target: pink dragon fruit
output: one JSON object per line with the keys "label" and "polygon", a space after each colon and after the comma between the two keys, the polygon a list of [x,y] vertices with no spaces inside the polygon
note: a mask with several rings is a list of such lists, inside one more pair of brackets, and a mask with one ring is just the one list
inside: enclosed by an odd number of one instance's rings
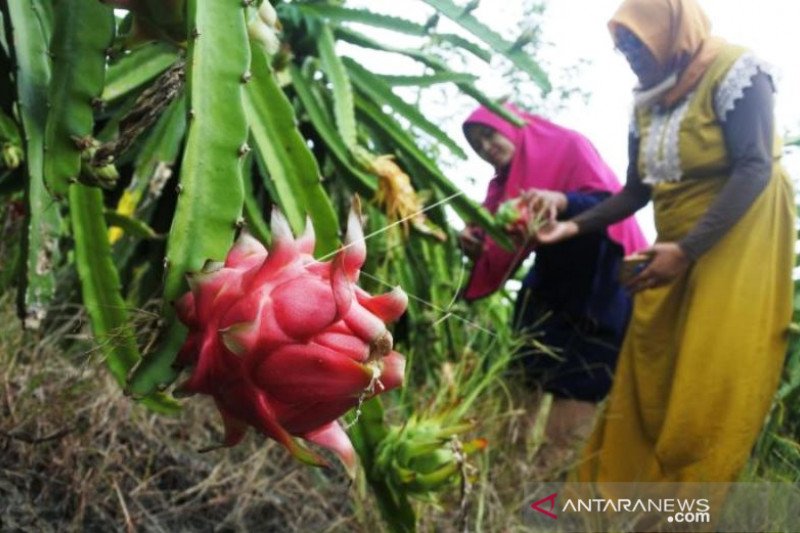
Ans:
{"label": "pink dragon fruit", "polygon": [[191,377],[179,387],[177,393],[212,395],[222,416],[225,428],[224,447],[238,444],[250,426],[283,444],[295,457],[310,464],[325,465],[324,459],[292,438],[297,436],[335,451],[351,472],[356,462],[352,445],[337,419],[361,401],[402,385],[405,358],[393,350],[393,338],[384,325],[401,317],[407,305],[407,296],[399,287],[389,293],[373,297],[355,285],[366,256],[366,250],[356,202],[348,220],[346,244],[330,262],[319,262],[311,255],[316,240],[309,220],[303,235],[296,241],[286,220],[278,210],[272,212],[272,245],[269,250],[247,233],[241,235],[223,263],[207,262],[201,272],[188,275],[191,290],[175,303],[178,316],[191,330],[176,359],[177,367],[194,366]]}
{"label": "pink dragon fruit", "polygon": [[514,231],[522,233],[527,231],[528,225],[533,217],[526,201],[520,197],[513,198],[502,203],[498,208],[495,214],[496,221],[508,231],[512,232]]}
{"label": "pink dragon fruit", "polygon": [[545,213],[541,212],[537,213],[531,210],[528,200],[521,196],[504,201],[498,208],[495,214],[495,220],[509,233],[515,233],[524,236],[529,236],[533,235],[543,226],[546,221]]}

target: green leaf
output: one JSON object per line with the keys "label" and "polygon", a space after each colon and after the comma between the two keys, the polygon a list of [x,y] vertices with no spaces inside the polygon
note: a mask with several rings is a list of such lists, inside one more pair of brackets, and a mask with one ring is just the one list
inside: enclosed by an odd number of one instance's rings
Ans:
{"label": "green leaf", "polygon": [[461,91],[474,99],[480,104],[489,109],[497,115],[503,118],[510,123],[518,126],[522,126],[526,123],[520,117],[512,113],[496,100],[488,97],[473,84],[463,84],[459,83],[458,86]]}
{"label": "green leaf", "polygon": [[162,237],[144,222],[135,218],[117,212],[112,210],[104,210],[103,215],[107,225],[120,228],[127,234],[142,239],[158,239]]}
{"label": "green leaf", "polygon": [[62,0],[55,4],[55,26],[50,49],[53,67],[49,93],[49,113],[45,132],[47,149],[45,153],[44,166],[45,183],[52,195],[63,198],[70,184],[79,177],[81,166],[81,150],[75,140],[91,137],[94,125],[93,103],[100,95],[104,82],[106,49],[111,45],[115,28],[113,10],[95,0]]}
{"label": "green leaf", "polygon": [[168,266],[165,284],[165,300],[174,300],[185,288],[184,276],[187,272],[198,271],[207,259],[221,260],[230,248],[243,205],[242,162],[247,140],[247,125],[242,100],[242,80],[249,67],[250,60],[245,21],[245,6],[237,2],[208,2],[193,0],[188,2],[190,26],[194,28],[197,36],[189,41],[186,78],[190,121],[181,167],[180,192],[167,247]]}
{"label": "green leaf", "polygon": [[[402,54],[431,68],[437,73],[451,72],[442,60],[417,50],[409,50],[385,45],[354,31],[339,28],[336,32],[337,37],[358,46],[393,53]],[[496,101],[490,98],[477,89],[473,83],[456,83],[460,90],[491,110],[496,114],[513,124],[520,126],[525,124],[520,118],[511,113]]]}
{"label": "green leaf", "polygon": [[[247,125],[242,100],[242,84],[250,63],[250,57],[246,26],[246,6],[240,2],[188,0],[188,22],[192,36],[189,41],[186,78],[190,121],[181,167],[180,192],[167,244],[164,301],[171,302],[178,298],[186,288],[185,273],[199,271],[206,259],[222,260],[230,248],[243,208],[242,157],[246,151]],[[164,341],[156,352],[147,356],[135,370],[129,382],[129,390],[135,395],[145,395],[175,379],[176,373],[171,365],[186,331],[176,320],[170,307],[164,309],[169,324]]]}
{"label": "green leaf", "polygon": [[371,38],[353,30],[339,27],[335,31],[335,36],[339,39],[361,47],[368,48],[385,52],[401,54],[421,63],[428,66],[439,65],[434,57],[417,49],[407,49],[381,43]]}
{"label": "green leaf", "polygon": [[426,87],[438,84],[451,82],[456,83],[472,83],[478,78],[474,75],[465,73],[449,72],[436,72],[431,74],[418,76],[405,76],[379,75],[378,77],[388,85],[395,87],[402,86],[411,86]]}
{"label": "green leaf", "polygon": [[104,102],[110,102],[118,99],[130,93],[158,76],[176,61],[179,56],[178,49],[167,43],[159,41],[152,41],[139,45],[110,65],[106,75],[106,81],[101,97]]}
{"label": "green leaf", "polygon": [[322,17],[333,22],[355,22],[416,36],[425,36],[428,32],[423,25],[398,17],[377,13],[364,9],[349,8],[328,4],[317,3],[319,4],[299,4],[299,8],[302,12]]}
{"label": "green leaf", "polygon": [[429,37],[434,41],[447,42],[459,48],[466,50],[484,61],[490,61],[491,53],[472,42],[456,34],[443,34],[430,32],[424,25],[398,17],[377,13],[369,10],[349,8],[327,4],[300,4],[299,8],[301,12],[319,16],[332,22],[339,23],[343,22],[358,23],[419,37]]}
{"label": "green leaf", "polygon": [[372,196],[377,187],[376,180],[373,176],[361,171],[352,164],[348,150],[335,130],[330,125],[330,121],[326,116],[326,112],[313,93],[308,81],[297,66],[292,65],[289,69],[295,91],[312,124],[337,162],[345,171],[344,176],[348,181],[351,188],[361,194]]}
{"label": "green leaf", "polygon": [[[99,189],[77,184],[69,188],[70,217],[75,246],[75,262],[81,284],[82,299],[89,316],[95,339],[113,376],[121,384],[125,384],[128,373],[140,359],[140,355],[129,314],[121,294],[119,276],[111,258],[111,251],[107,236],[107,228],[104,218],[102,193]],[[160,394],[155,394],[147,398],[147,404],[155,410],[169,412],[177,409],[177,403]]]}
{"label": "green leaf", "polygon": [[306,222],[306,215],[311,218],[317,238],[317,253],[323,255],[333,252],[339,245],[338,234],[339,225],[335,211],[320,181],[320,173],[317,162],[297,128],[295,115],[290,103],[274,78],[264,51],[253,46],[252,77],[246,88],[244,101],[256,150],[263,160],[278,196],[277,200],[295,232],[299,234]]}
{"label": "green leaf", "polygon": [[509,42],[479,21],[470,13],[450,0],[422,0],[485,43],[498,53],[506,57],[517,67],[528,74],[545,92],[549,92],[552,88],[547,76],[538,64],[531,59],[530,55],[523,50],[515,47],[513,43]]}
{"label": "green leaf", "polygon": [[0,109],[0,142],[4,143],[9,142],[15,144],[21,144],[21,139],[18,126],[14,120]]}
{"label": "green leaf", "polygon": [[54,266],[60,262],[59,240],[61,229],[61,218],[58,208],[45,189],[43,171],[44,145],[44,135],[47,118],[47,89],[50,77],[50,71],[47,44],[50,30],[47,20],[46,9],[37,0],[20,0],[0,3],[4,21],[17,68],[16,85],[21,123],[24,133],[27,170],[28,175],[26,195],[27,211],[27,229],[24,242],[24,289],[20,294],[20,305],[27,327],[35,329],[44,317],[55,290]]}
{"label": "green leaf", "polygon": [[244,187],[245,191],[243,211],[243,216],[245,220],[247,230],[260,241],[263,243],[268,243],[272,240],[269,227],[258,204],[256,196],[253,189],[253,164],[252,157],[249,157],[250,161],[247,162],[244,168]]}
{"label": "green leaf", "polygon": [[70,220],[72,224],[72,234],[75,241],[75,262],[81,282],[81,291],[84,306],[89,314],[95,339],[106,357],[106,363],[117,381],[124,383],[128,372],[139,359],[139,351],[134,337],[125,303],[120,292],[119,276],[111,258],[111,250],[106,236],[108,231],[103,216],[103,193],[98,189],[77,184],[69,189]]}
{"label": "green leaf", "polygon": [[459,145],[437,126],[428,120],[417,107],[409,104],[392,92],[391,87],[385,83],[376,75],[367,70],[350,58],[344,58],[344,62],[350,74],[353,83],[362,91],[367,94],[375,101],[392,107],[395,112],[401,115],[419,129],[443,144],[453,153],[459,157],[466,159],[466,155]]}
{"label": "green leaf", "polygon": [[456,34],[431,34],[431,38],[434,42],[439,41],[451,44],[458,48],[465,50],[487,63],[491,61],[492,56],[491,52],[472,42]]}
{"label": "green leaf", "polygon": [[356,129],[352,89],[349,78],[342,62],[335,50],[335,44],[333,34],[328,25],[323,26],[317,42],[321,66],[332,86],[334,113],[339,133],[348,149],[353,150],[357,144],[356,137]]}
{"label": "green leaf", "polygon": [[172,365],[178,351],[186,338],[188,329],[181,323],[173,318],[166,329],[160,336],[158,349],[154,353],[144,354],[142,358],[129,374],[125,391],[139,401],[153,394],[157,388],[164,388],[169,384],[175,381],[178,375],[177,371]]}

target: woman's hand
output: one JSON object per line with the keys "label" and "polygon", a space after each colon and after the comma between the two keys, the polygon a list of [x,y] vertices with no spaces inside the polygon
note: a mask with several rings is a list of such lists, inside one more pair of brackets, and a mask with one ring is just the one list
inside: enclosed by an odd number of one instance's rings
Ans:
{"label": "woman's hand", "polygon": [[483,234],[476,226],[468,226],[458,235],[459,244],[464,254],[471,260],[476,260],[483,250]]}
{"label": "woman's hand", "polygon": [[692,261],[689,257],[677,243],[659,243],[639,253],[651,256],[651,260],[647,267],[628,284],[627,288],[634,292],[665,286],[686,272],[691,265]]}
{"label": "woman's hand", "polygon": [[533,247],[541,243],[538,237],[538,228],[552,224],[557,220],[558,214],[566,209],[568,202],[566,195],[560,192],[541,189],[528,189],[519,196],[525,224],[515,224],[510,227],[506,228],[517,247]]}
{"label": "woman's hand", "polygon": [[552,244],[566,240],[575,236],[579,233],[579,227],[574,221],[551,221],[540,229],[536,234],[536,239],[538,243],[545,244]]}
{"label": "woman's hand", "polygon": [[521,197],[527,204],[530,211],[534,217],[539,216],[543,216],[546,220],[555,221],[559,213],[561,213],[567,208],[568,202],[567,196],[563,192],[541,189],[529,189],[522,193]]}

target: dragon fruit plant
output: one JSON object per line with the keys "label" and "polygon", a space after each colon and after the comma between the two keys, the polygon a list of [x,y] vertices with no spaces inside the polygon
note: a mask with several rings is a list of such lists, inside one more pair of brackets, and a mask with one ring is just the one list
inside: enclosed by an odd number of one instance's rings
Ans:
{"label": "dragon fruit plant", "polygon": [[486,448],[488,441],[480,437],[463,443],[457,436],[475,428],[471,423],[460,423],[449,425],[446,416],[441,415],[422,418],[413,416],[401,426],[392,426],[377,448],[374,473],[385,479],[395,493],[404,494],[426,502],[437,503],[441,493],[461,481],[466,482],[463,478],[467,469],[467,456]]}
{"label": "dragon fruit plant", "polygon": [[294,439],[298,437],[333,450],[351,472],[355,466],[354,448],[337,419],[364,400],[402,385],[405,358],[393,350],[393,340],[385,324],[397,320],[405,311],[408,297],[399,287],[388,293],[374,297],[355,285],[367,254],[356,201],[348,221],[345,245],[331,261],[318,261],[311,255],[316,241],[310,221],[300,239],[295,239],[284,216],[275,209],[271,215],[272,243],[268,250],[249,234],[243,232],[223,263],[208,261],[202,271],[187,276],[191,290],[175,303],[179,319],[190,328],[189,334],[178,355],[176,366],[193,368],[190,378],[178,387],[178,393],[212,395],[226,427],[223,446],[236,446],[250,426],[285,446],[295,457],[310,464],[325,465],[324,460]]}

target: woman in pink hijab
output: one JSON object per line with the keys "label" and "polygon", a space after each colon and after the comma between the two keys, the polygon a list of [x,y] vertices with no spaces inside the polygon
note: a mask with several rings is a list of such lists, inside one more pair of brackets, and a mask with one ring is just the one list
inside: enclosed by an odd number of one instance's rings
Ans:
{"label": "woman in pink hijab", "polygon": [[[546,443],[537,456],[537,466],[543,476],[553,475],[566,466],[579,443],[591,430],[597,403],[608,395],[619,349],[630,313],[630,298],[618,281],[618,270],[623,256],[647,247],[647,243],[633,218],[597,232],[555,245],[542,246],[536,250],[535,264],[525,278],[515,306],[514,328],[526,333],[537,333],[537,340],[556,351],[558,359],[531,346],[521,350],[520,358],[528,384],[536,391],[533,404],[537,406],[541,391],[553,394],[554,400],[546,426]],[[520,128],[481,106],[463,124],[465,136],[475,151],[495,168],[495,176],[489,184],[484,206],[493,214],[505,200],[524,196],[534,211],[551,213],[561,219],[569,219],[620,190],[620,183],[589,141],[578,133],[511,106],[506,107],[526,123]],[[505,251],[475,227],[469,226],[460,236],[462,248],[476,262],[464,296],[469,300],[485,297],[500,288],[532,251],[532,247],[521,247],[511,252]]]}

